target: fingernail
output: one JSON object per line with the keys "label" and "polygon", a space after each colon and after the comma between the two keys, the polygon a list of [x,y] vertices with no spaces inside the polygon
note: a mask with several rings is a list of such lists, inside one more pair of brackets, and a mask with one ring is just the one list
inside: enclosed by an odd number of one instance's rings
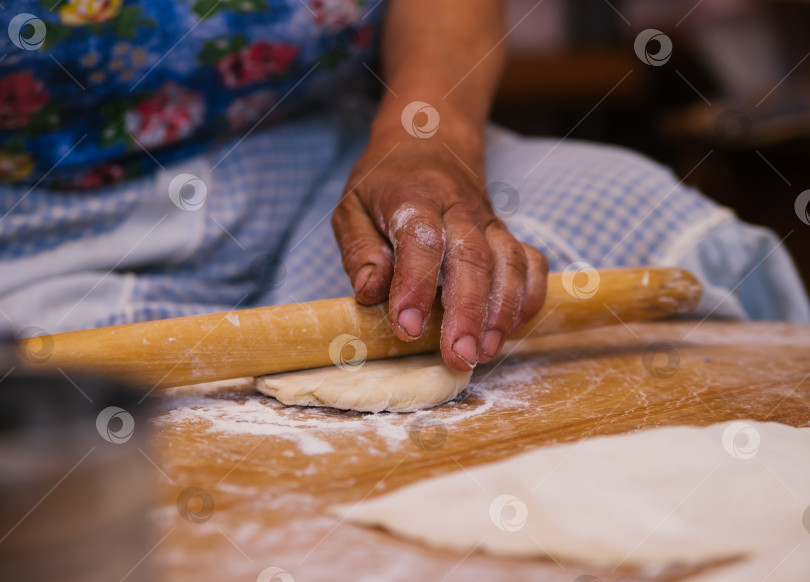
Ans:
{"label": "fingernail", "polygon": [[484,333],[482,344],[482,349],[485,354],[490,357],[494,357],[498,352],[501,346],[501,343],[503,339],[503,335],[500,331],[494,330],[489,330]]}
{"label": "fingernail", "polygon": [[355,294],[359,294],[367,284],[376,268],[376,265],[371,263],[363,266],[357,273],[354,283],[354,288]]}
{"label": "fingernail", "polygon": [[406,334],[412,338],[417,338],[421,336],[423,332],[423,317],[421,311],[416,308],[410,307],[399,312],[398,325]]}
{"label": "fingernail", "polygon": [[474,336],[469,335],[465,335],[458,339],[457,339],[452,348],[454,353],[468,364],[472,369],[477,363],[477,356],[478,350]]}

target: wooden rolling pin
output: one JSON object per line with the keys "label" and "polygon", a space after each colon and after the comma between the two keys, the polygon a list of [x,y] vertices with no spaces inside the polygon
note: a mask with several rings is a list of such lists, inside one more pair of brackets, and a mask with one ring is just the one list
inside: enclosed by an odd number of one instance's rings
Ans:
{"label": "wooden rolling pin", "polygon": [[[304,303],[246,309],[229,312],[169,319],[28,338],[17,342],[26,366],[90,372],[123,378],[152,389],[325,366],[363,356],[373,359],[438,350],[442,310],[438,301],[434,304],[423,337],[409,344],[395,337],[388,319],[388,305],[361,306],[351,297]],[[659,318],[692,310],[700,299],[702,287],[691,273],[678,268],[630,268],[595,271],[587,268],[582,271],[549,274],[547,300],[541,311],[529,322],[511,335],[510,339]]]}

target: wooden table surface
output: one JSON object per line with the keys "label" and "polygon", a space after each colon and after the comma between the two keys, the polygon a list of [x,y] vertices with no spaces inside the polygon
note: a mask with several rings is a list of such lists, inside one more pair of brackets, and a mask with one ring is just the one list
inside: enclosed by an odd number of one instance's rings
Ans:
{"label": "wooden table surface", "polygon": [[796,426],[810,426],[810,326],[764,323],[718,323],[674,322],[612,327],[535,339],[505,349],[514,351],[502,360],[476,369],[471,386],[452,402],[424,413],[375,415],[286,406],[252,392],[252,383],[236,381],[208,389],[175,388],[160,395],[150,455],[159,486],[153,514],[156,547],[151,557],[165,580],[270,581],[273,567],[285,570],[292,576],[273,578],[282,582],[332,580],[488,580],[572,582],[584,574],[604,580],[688,580],[691,572],[594,571],[585,566],[546,559],[508,560],[477,553],[463,555],[427,549],[382,532],[339,521],[324,511],[330,504],[359,501],[432,475],[467,469],[543,445],[672,424],[706,425],[736,418],[780,422]]}

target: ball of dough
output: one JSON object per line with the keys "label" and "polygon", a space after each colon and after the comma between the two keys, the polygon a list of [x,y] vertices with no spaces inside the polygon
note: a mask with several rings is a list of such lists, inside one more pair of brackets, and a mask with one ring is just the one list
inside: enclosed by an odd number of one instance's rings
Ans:
{"label": "ball of dough", "polygon": [[447,367],[443,362],[439,353],[364,362],[362,366],[340,368],[336,366],[258,377],[255,381],[256,389],[288,405],[323,406],[347,410],[374,412],[386,411],[409,412],[435,406],[453,398],[465,388],[469,382],[472,372],[459,372]]}

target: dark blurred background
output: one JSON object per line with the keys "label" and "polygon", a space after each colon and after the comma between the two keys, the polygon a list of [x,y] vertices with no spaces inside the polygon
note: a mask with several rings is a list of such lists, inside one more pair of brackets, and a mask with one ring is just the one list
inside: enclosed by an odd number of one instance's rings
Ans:
{"label": "dark blurred background", "polygon": [[[806,287],[810,288],[810,227],[800,220],[794,208],[797,195],[810,188],[810,0],[542,0],[507,0],[510,57],[494,107],[494,120],[521,133],[610,142],[640,150],[674,169],[677,174],[715,200],[734,209],[743,220],[771,227],[788,247],[801,272]],[[637,56],[633,43],[640,32],[651,28],[663,32],[672,43],[671,57],[662,64],[649,65]],[[654,56],[667,48],[654,38],[645,49]]]}

